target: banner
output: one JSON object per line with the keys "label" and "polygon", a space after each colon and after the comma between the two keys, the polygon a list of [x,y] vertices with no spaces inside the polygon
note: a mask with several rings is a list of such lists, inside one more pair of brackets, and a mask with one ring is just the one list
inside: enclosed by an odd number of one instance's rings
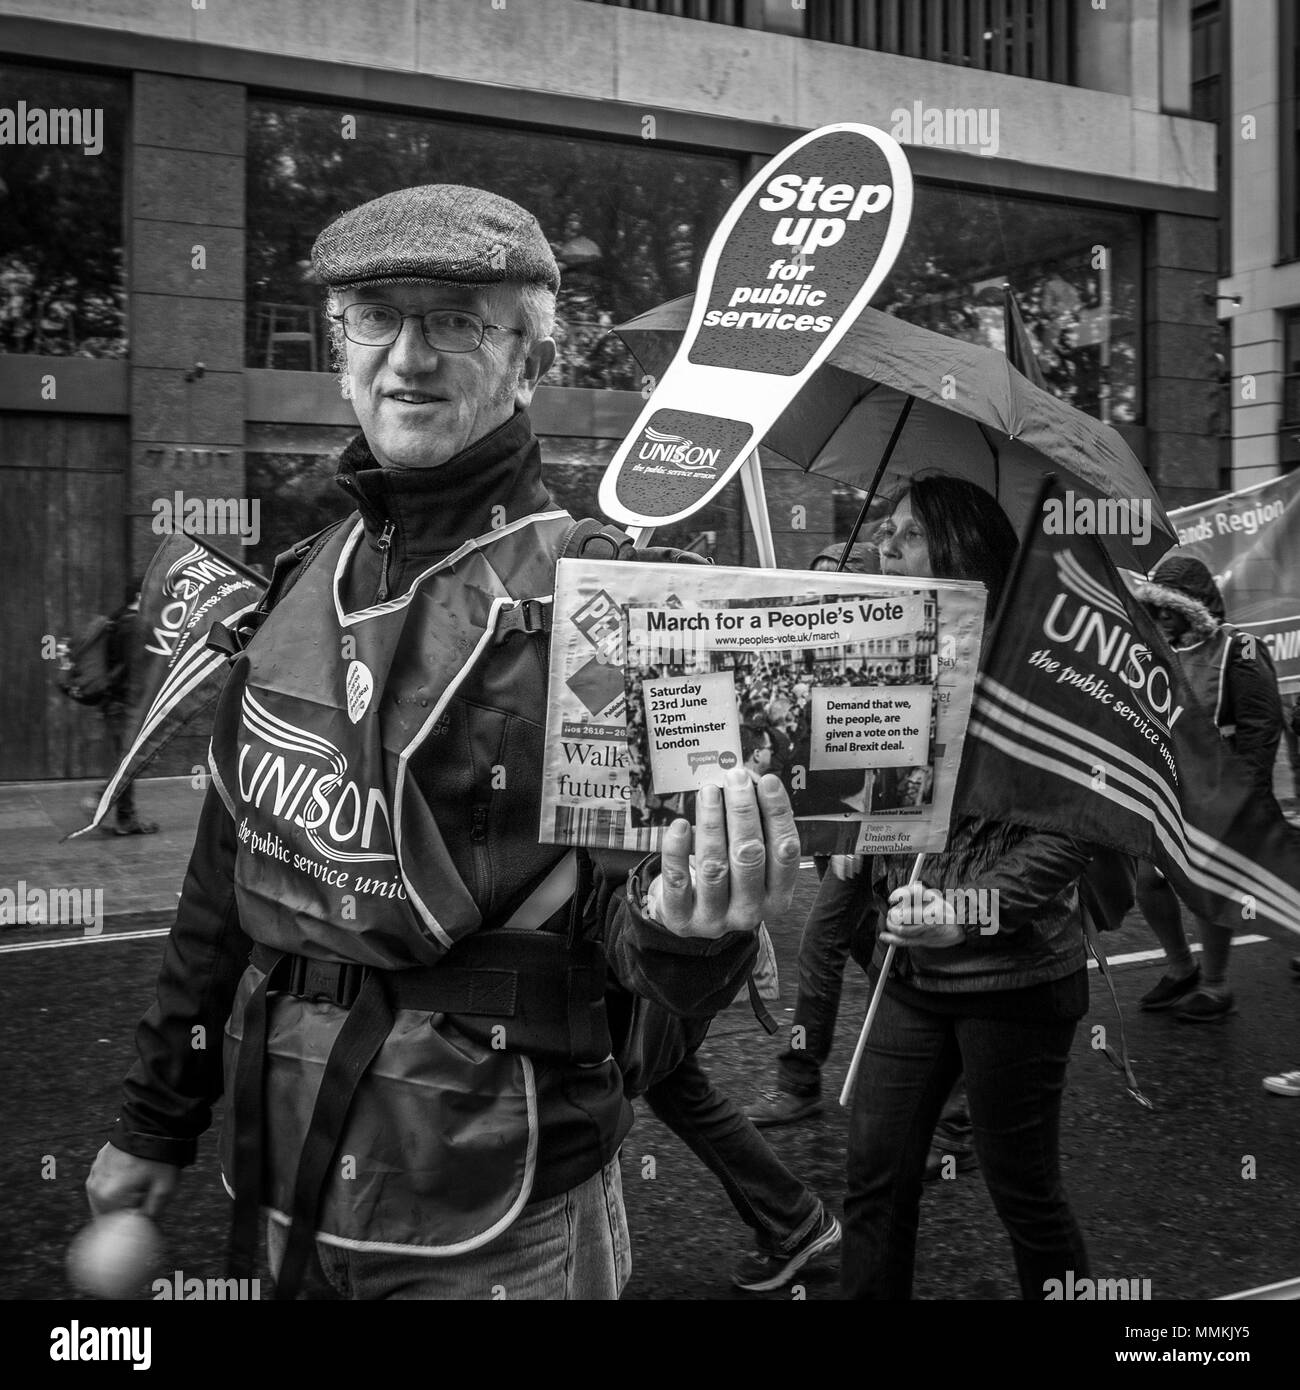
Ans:
{"label": "banner", "polygon": [[911,214],[912,180],[907,158],[893,137],[873,127],[841,122],[801,136],[766,165],[740,193],[715,233],[703,258],[690,319],[680,346],[634,426],[608,466],[598,495],[602,512],[623,526],[665,526],[693,514],[724,486],[848,330],[888,274],[903,242]]}
{"label": "banner", "polygon": [[141,696],[130,717],[135,736],[103,793],[90,824],[64,838],[75,838],[97,828],[128,781],[140,775],[187,722],[212,702],[219,688],[215,683],[227,666],[225,654],[206,648],[206,636],[213,623],[236,618],[259,603],[267,582],[184,533],[173,533],[162,543],[150,564],[142,584],[132,669],[138,672]]}
{"label": "banner", "polygon": [[1265,641],[1272,655],[1282,691],[1300,691],[1300,473],[1299,469],[1285,477],[1168,513],[1178,532],[1182,553],[1197,557],[1212,571],[1223,595],[1229,622]]}
{"label": "banner", "polygon": [[[541,838],[544,842],[651,852],[677,816],[692,819],[697,789],[749,761],[771,735],[745,723],[746,709],[781,710],[791,751],[781,770],[807,852],[829,851],[847,826],[861,852],[939,850],[945,844],[981,642],[986,592],[980,584],[851,574],[565,560],[558,565],[552,629]],[[756,776],[770,769],[760,755],[749,767]]]}
{"label": "banner", "polygon": [[[956,805],[957,811],[1037,827],[1153,860],[1193,911],[1231,928],[1256,919],[1300,933],[1300,831],[1286,824],[1274,799],[1259,796],[1246,766],[1226,745],[1208,712],[1198,705],[1173,653],[1140,604],[1129,593],[1099,541],[1091,535],[1050,534],[1040,523],[1022,547],[976,691]],[[1045,507],[1060,491],[1053,483]]]}

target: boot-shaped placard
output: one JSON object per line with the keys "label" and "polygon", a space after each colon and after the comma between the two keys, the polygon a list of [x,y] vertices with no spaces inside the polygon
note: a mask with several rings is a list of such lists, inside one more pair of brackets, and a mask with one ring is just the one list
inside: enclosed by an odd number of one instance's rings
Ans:
{"label": "boot-shaped placard", "polygon": [[912,209],[912,179],[904,151],[887,133],[864,125],[844,123],[824,127],[792,143],[747,185],[718,228],[704,257],[690,320],[679,349],[603,478],[599,496],[601,511],[623,526],[661,526],[683,519],[702,507],[722,488],[846,332],[887,275],[902,245]]}

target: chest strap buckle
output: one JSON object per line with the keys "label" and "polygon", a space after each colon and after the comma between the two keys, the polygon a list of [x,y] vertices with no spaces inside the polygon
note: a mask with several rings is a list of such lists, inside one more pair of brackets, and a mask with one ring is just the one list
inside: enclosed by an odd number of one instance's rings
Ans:
{"label": "chest strap buckle", "polygon": [[289,993],[308,1000],[329,1002],[343,1008],[350,1008],[358,996],[365,977],[365,967],[351,962],[322,961],[299,955],[288,956],[289,962],[287,988]]}
{"label": "chest strap buckle", "polygon": [[551,627],[552,599],[524,598],[499,613],[493,642],[499,644],[516,631],[528,635],[540,632],[548,632]]}

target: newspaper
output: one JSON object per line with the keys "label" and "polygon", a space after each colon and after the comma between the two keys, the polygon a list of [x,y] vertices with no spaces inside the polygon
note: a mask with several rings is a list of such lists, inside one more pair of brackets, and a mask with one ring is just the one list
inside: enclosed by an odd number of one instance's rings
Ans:
{"label": "newspaper", "polygon": [[546,842],[649,852],[657,849],[665,827],[680,815],[692,820],[697,789],[740,765],[757,777],[770,768],[787,786],[807,849],[830,849],[832,833],[840,847],[865,852],[930,852],[944,848],[983,628],[985,589],[974,583],[790,571],[566,560],[558,566],[552,637],[541,838]]}

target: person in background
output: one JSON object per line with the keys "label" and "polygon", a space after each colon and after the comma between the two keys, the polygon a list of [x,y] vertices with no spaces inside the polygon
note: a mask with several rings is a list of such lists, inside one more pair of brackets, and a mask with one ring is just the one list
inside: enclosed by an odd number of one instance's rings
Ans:
{"label": "person in background", "polygon": [[1286,746],[1292,781],[1292,796],[1300,801],[1300,696],[1294,693],[1282,695],[1283,717],[1283,738]]}
{"label": "person in background", "polygon": [[[1093,847],[1072,837],[956,814],[944,852],[925,856],[918,882],[911,883],[914,855],[875,856],[869,876],[874,901],[854,931],[853,953],[881,991],[879,1009],[856,1082],[849,1130],[842,1269],[843,1291],[849,1299],[904,1299],[911,1295],[923,1176],[935,1126],[955,1082],[964,1074],[976,1154],[995,1207],[1011,1240],[1023,1297],[1042,1300],[1051,1279],[1088,1277],[1088,1255],[1061,1182],[1059,1153],[1060,1111],[1073,1036],[1088,1007],[1086,956],[1077,881],[1093,856]],[[965,480],[931,476],[914,481],[881,531],[880,550],[884,574],[982,580],[994,610],[1016,550],[1016,537],[1005,515],[989,495]],[[977,922],[960,922],[945,889],[996,895],[998,931],[986,935]],[[880,980],[886,946],[898,946],[892,975]]]}
{"label": "person in background", "polygon": [[[817,1115],[821,1109],[821,1073],[831,1050],[842,990],[844,968],[848,960],[850,927],[863,906],[857,900],[862,884],[847,870],[852,854],[815,853],[814,860],[821,884],[802,931],[798,959],[798,989],[789,1046],[779,1055],[775,1088],[762,1091],[745,1113],[755,1126],[762,1128],[793,1124]],[[856,574],[880,573],[880,562],[874,543],[856,544],[843,570]],[[810,732],[807,711],[808,686],[798,684],[794,690],[805,712],[789,756],[795,763],[806,758]],[[839,542],[821,550],[809,566],[815,572],[836,572],[847,546]],[[833,860],[839,871],[827,874]]]}
{"label": "person in background", "polygon": [[740,728],[740,739],[743,768],[755,784],[771,769],[773,748],[771,736],[767,728],[757,728],[750,724],[744,722]]}
{"label": "person in background", "polygon": [[[1193,557],[1171,556],[1135,591],[1167,638],[1201,705],[1212,715],[1224,739],[1248,766],[1259,796],[1273,802],[1273,766],[1282,732],[1282,711],[1275,672],[1265,644],[1228,626],[1223,599],[1209,569]],[[1165,955],[1166,972],[1139,1003],[1147,1012],[1174,1009],[1180,1022],[1219,1023],[1237,1011],[1226,982],[1233,929],[1219,922],[1195,916],[1203,954],[1201,966],[1193,961],[1177,896],[1168,880],[1144,860],[1138,869],[1137,900]]]}
{"label": "person in background", "polygon": [[[114,678],[108,695],[101,707],[115,766],[119,765],[127,753],[133,729],[132,720],[141,695],[139,669],[135,657],[138,638],[138,619],[142,584],[137,578],[125,586],[123,606],[112,614],[108,637],[107,661]],[[115,817],[112,824],[104,823],[104,832],[120,836],[157,834],[159,826],[156,822],[141,820],[136,809],[133,779],[126,781],[114,804]]]}
{"label": "person in background", "polygon": [[[879,560],[874,545],[867,542],[861,542],[854,545],[850,558],[843,566],[843,572],[858,574],[876,574],[880,572]],[[817,554],[809,565],[809,569],[816,572],[833,572],[841,570],[840,561],[847,547],[845,543],[837,543],[826,547]]]}

